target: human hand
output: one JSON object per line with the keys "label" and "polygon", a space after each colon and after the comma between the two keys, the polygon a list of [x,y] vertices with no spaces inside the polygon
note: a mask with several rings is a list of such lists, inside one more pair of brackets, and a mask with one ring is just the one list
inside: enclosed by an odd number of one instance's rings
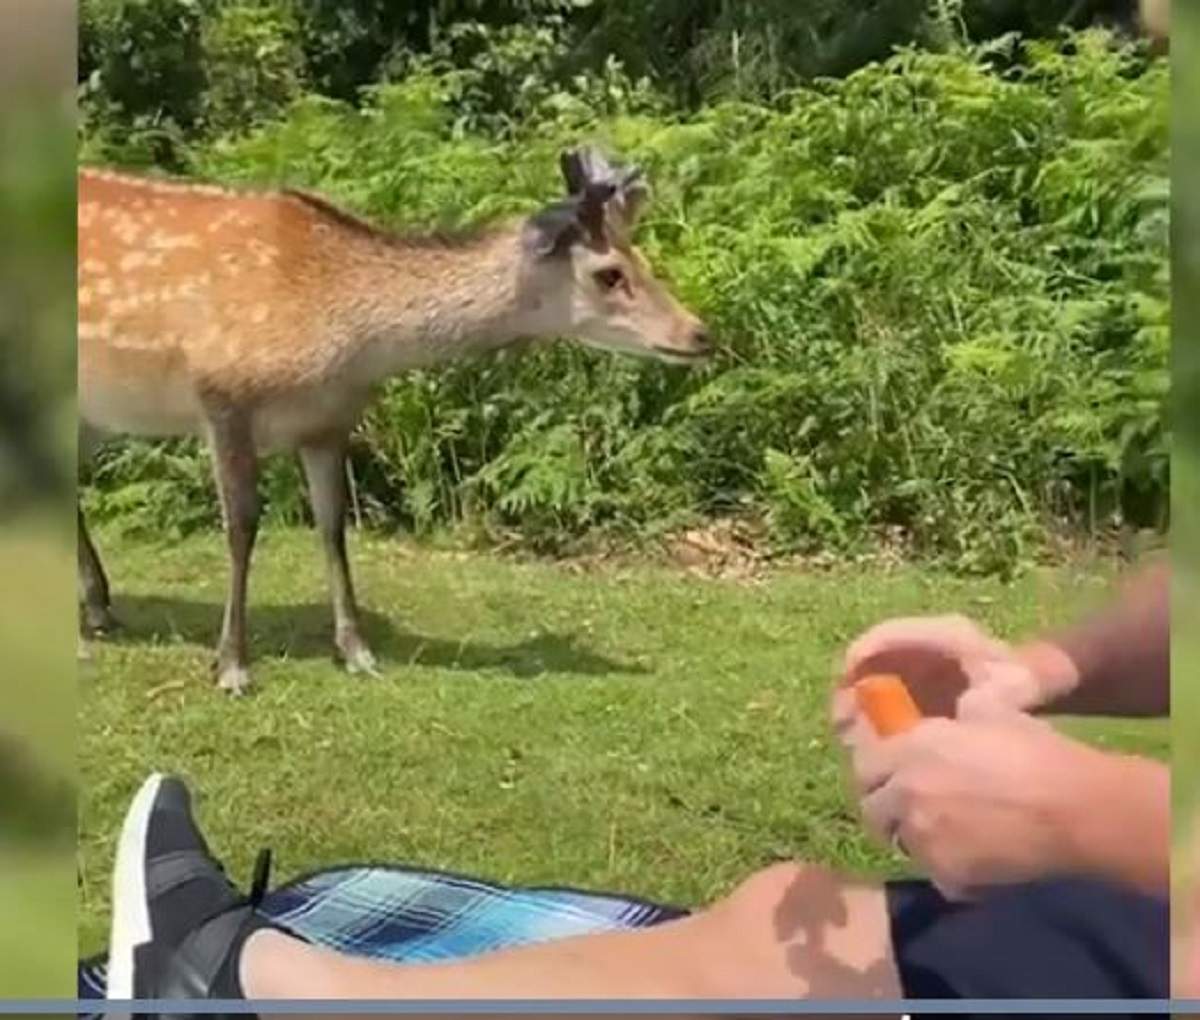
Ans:
{"label": "human hand", "polygon": [[980,887],[1024,881],[1088,868],[1084,831],[1091,815],[1106,808],[1096,800],[1097,792],[1112,788],[1114,758],[1056,733],[1048,724],[1011,709],[980,703],[984,708],[967,705],[957,720],[927,719],[908,732],[891,738],[860,741],[853,748],[854,774],[868,831],[886,843],[899,842],[948,899],[970,898]]}
{"label": "human hand", "polygon": [[850,746],[859,742],[863,734],[851,686],[870,673],[889,673],[901,676],[924,716],[955,717],[964,706],[969,711],[991,712],[1006,709],[1027,711],[1041,706],[1075,683],[1074,667],[1066,655],[1052,645],[1039,643],[1016,649],[992,637],[973,621],[960,615],[891,619],[867,631],[848,648],[841,665],[840,678],[833,695],[832,712],[834,727],[842,741]]}

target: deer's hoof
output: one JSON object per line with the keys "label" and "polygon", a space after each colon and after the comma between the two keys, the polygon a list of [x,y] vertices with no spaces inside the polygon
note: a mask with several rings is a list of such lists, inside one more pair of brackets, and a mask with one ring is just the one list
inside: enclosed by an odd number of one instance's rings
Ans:
{"label": "deer's hoof", "polygon": [[234,697],[239,697],[247,693],[251,685],[251,676],[245,667],[237,665],[230,665],[219,668],[217,682],[219,688]]}
{"label": "deer's hoof", "polygon": [[122,629],[122,624],[107,606],[84,605],[82,611],[82,623],[85,636],[97,638],[118,632]]}
{"label": "deer's hoof", "polygon": [[348,652],[342,652],[345,669],[352,675],[362,675],[380,679],[381,673],[376,658],[366,646],[359,645]]}

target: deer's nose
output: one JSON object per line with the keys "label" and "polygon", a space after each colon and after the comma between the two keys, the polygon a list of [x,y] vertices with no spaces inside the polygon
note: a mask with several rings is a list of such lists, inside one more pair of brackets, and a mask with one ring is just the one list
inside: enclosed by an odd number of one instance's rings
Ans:
{"label": "deer's nose", "polygon": [[691,345],[694,351],[698,353],[707,354],[712,352],[713,348],[713,342],[711,336],[705,327],[701,326],[695,329],[691,336]]}

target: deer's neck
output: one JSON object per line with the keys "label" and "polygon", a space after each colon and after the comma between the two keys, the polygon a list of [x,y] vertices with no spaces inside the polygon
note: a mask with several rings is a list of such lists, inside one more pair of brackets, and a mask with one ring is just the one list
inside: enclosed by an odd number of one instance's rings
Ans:
{"label": "deer's neck", "polygon": [[433,365],[501,348],[521,338],[541,332],[543,312],[523,294],[519,272],[520,258],[517,234],[505,231],[462,246],[438,245],[406,247],[377,246],[358,254],[353,273],[353,325],[368,373],[376,379],[408,369]]}

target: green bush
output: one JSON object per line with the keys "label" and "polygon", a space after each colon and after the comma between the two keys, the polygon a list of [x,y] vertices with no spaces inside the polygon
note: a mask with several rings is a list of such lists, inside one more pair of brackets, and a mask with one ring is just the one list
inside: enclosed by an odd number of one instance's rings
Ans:
{"label": "green bush", "polygon": [[81,127],[86,140],[84,152],[108,153],[127,163],[178,166],[177,148],[200,127],[208,79],[204,64],[202,11],[198,0],[89,0],[81,5],[79,59]]}
{"label": "green bush", "polygon": [[[689,373],[560,346],[395,379],[367,416],[353,452],[360,510],[375,524],[424,530],[460,524],[515,533],[539,548],[556,549],[597,529],[644,537],[689,521],[730,514],[761,518],[776,549],[854,552],[874,547],[881,534],[967,570],[1007,570],[1037,554],[1054,531],[1162,524],[1167,503],[1168,201],[1167,66],[1098,32],[1057,44],[1004,42],[965,53],[904,52],[843,79],[796,89],[768,105],[726,102],[681,118],[646,112],[591,119],[587,102],[547,98],[517,130],[496,137],[461,130],[454,76],[419,73],[375,91],[360,110],[313,96],[294,105],[285,119],[246,137],[198,147],[190,156],[195,174],[228,181],[305,184],[397,227],[456,226],[527,211],[561,187],[555,170],[558,148],[592,136],[647,167],[657,198],[639,238],[652,260],[722,339],[723,353],[714,369]],[[91,508],[102,515],[159,530],[216,522],[195,449],[185,444],[128,444],[101,462]],[[302,489],[291,466],[272,469],[272,513],[302,518]]]}
{"label": "green bush", "polygon": [[457,82],[451,101],[462,127],[505,131],[548,101],[587,98],[598,115],[625,101],[626,78],[688,110],[722,99],[770,100],[781,91],[819,76],[844,75],[913,41],[944,50],[965,39],[984,40],[1006,31],[1053,35],[1064,20],[1077,28],[1133,7],[1122,0],[744,0],[359,0],[81,0],[79,61],[82,111],[91,153],[107,152],[127,162],[158,163],[178,169],[185,144],[250,127],[302,90],[357,104],[369,88],[431,66]]}
{"label": "green bush", "polygon": [[276,118],[300,95],[304,68],[299,25],[291,9],[274,5],[235,4],[223,7],[205,22],[203,38],[206,70],[211,83],[204,95],[204,112],[208,130],[218,134],[239,134],[267,120]]}

